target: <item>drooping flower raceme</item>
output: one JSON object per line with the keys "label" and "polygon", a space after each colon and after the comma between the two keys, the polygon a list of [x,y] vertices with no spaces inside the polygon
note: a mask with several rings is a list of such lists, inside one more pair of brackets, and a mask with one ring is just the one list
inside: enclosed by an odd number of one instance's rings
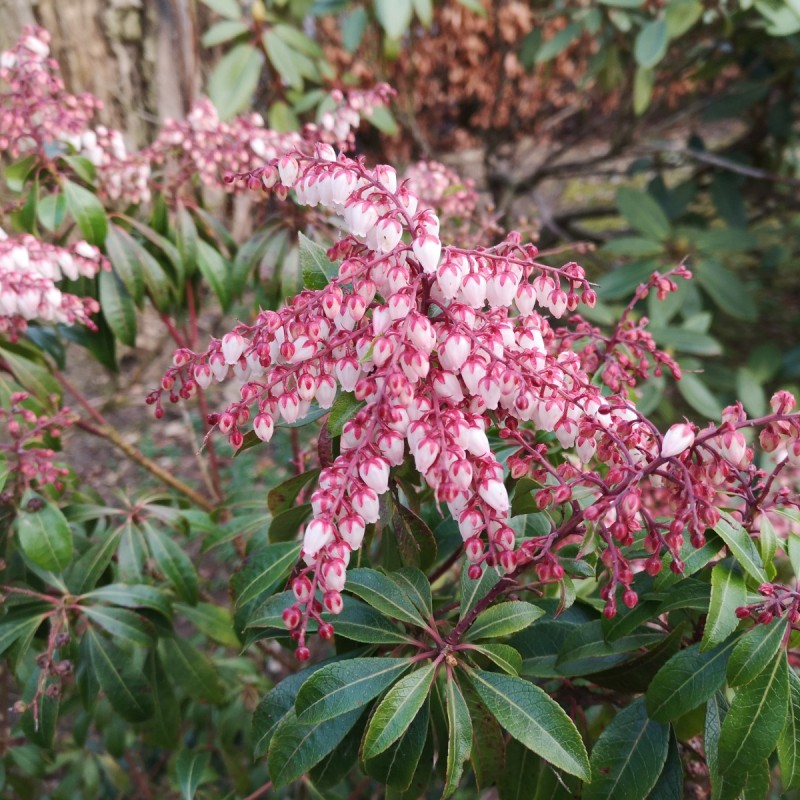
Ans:
{"label": "drooping flower raceme", "polygon": [[[615,590],[622,586],[624,603],[634,605],[633,570],[620,549],[644,528],[649,570],[661,569],[660,551],[666,550],[678,570],[684,526],[699,542],[703,526],[719,519],[714,502],[730,489],[727,466],[710,494],[695,487],[706,471],[739,456],[737,423],[727,425],[731,432],[707,432],[691,441],[685,431],[663,438],[627,397],[627,386],[638,381],[643,368],[624,353],[652,354],[654,346],[631,325],[600,342],[582,321],[590,355],[550,323],[597,299],[581,268],[573,262],[556,268],[537,261],[537,250],[512,233],[496,246],[469,250],[440,241],[440,220],[387,165],[370,168],[321,144],[312,153],[292,152],[238,178],[268,190],[293,193],[297,204],[322,207],[341,219],[348,233],[327,252],[339,273],[323,287],[304,290],[278,311],[262,311],[253,325],[240,324],[201,353],[179,350],[159,389],[147,398],[161,416],[163,392],[174,402],[231,375],[241,384],[240,399],[209,420],[238,448],[250,426],[258,438],[269,442],[278,419],[291,423],[303,418],[314,404],[328,410],[340,391],[352,393],[361,406],[342,428],[340,455],[322,471],[311,497],[312,517],[304,530],[301,567],[291,583],[297,601],[283,616],[299,645],[298,657],[307,657],[305,626],[323,610],[339,614],[350,554],[361,547],[367,526],[379,520],[381,495],[388,491],[391,471],[410,454],[417,472],[458,525],[474,579],[488,566],[513,574],[533,563],[542,582],[562,579],[564,572],[554,552],[556,545],[594,529],[604,548],[606,612],[616,613]],[[506,462],[512,478],[531,477],[544,487],[535,496],[539,507],[569,511],[548,535],[520,541],[512,524],[506,472],[492,447],[492,429],[517,450]],[[591,378],[585,363],[628,371],[617,392]],[[661,499],[673,519],[657,520],[642,506],[642,492],[666,488]],[[550,449],[564,450],[564,458],[548,458]]]}
{"label": "drooping flower raceme", "polygon": [[67,249],[45,243],[28,234],[9,237],[0,228],[0,332],[15,338],[25,331],[29,322],[34,319],[47,323],[82,324],[94,330],[91,315],[99,311],[99,304],[92,298],[83,298],[62,291],[55,285],[64,278],[75,280],[80,277],[93,278],[100,269],[110,269],[109,264],[97,248],[82,240]]}

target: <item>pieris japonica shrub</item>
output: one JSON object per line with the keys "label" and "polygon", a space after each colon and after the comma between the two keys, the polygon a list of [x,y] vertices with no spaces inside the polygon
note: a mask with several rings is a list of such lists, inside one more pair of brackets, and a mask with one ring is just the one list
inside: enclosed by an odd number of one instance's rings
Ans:
{"label": "pieris japonica shrub", "polygon": [[[790,391],[776,391],[765,414],[753,419],[737,402],[705,427],[690,419],[659,427],[640,408],[647,380],[682,370],[649,332],[642,305],[667,300],[691,277],[691,263],[648,277],[614,324],[600,327],[587,319],[598,296],[582,268],[497,227],[471,186],[437,163],[417,164],[407,174],[349,156],[359,109],[389,101],[389,88],[334,96],[340,112],[296,134],[278,134],[253,115],[223,123],[208,102],[165,126],[150,149],[129,154],[116,133],[93,125],[94,99],[66,94],[42,31],[31,29],[0,61],[0,151],[9,158],[10,223],[0,245],[0,546],[0,694],[7,717],[0,732],[1,790],[12,797],[393,797],[607,798],[758,797],[800,786],[800,682],[794,669],[800,610],[800,418]],[[94,353],[135,341],[137,310],[147,297],[177,348],[159,386],[147,395],[155,438],[176,404],[197,402],[209,477],[201,492],[133,447],[62,371],[64,339],[94,336]],[[62,436],[102,435],[161,484],[118,494],[80,483],[57,451]],[[281,248],[262,232],[240,247],[203,205],[204,190],[218,183],[262,209],[280,209]],[[249,284],[262,307],[200,345],[206,325],[200,306],[212,292],[224,310]],[[300,270],[274,294],[274,262],[291,237]],[[222,436],[234,455],[223,472],[213,446]]]}

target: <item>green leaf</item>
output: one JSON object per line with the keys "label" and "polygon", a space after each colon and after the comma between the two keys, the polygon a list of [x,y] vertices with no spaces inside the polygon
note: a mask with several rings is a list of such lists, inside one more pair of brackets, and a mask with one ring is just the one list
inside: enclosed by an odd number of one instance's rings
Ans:
{"label": "green leaf", "polygon": [[800,678],[794,670],[789,670],[789,710],[785,726],[778,741],[777,751],[781,770],[782,785],[787,790],[800,788]]}
{"label": "green leaf", "polygon": [[505,672],[513,676],[518,676],[522,670],[522,658],[519,652],[514,648],[506,644],[490,643],[492,644],[474,645],[472,650],[484,655],[488,658]]}
{"label": "green leaf", "polygon": [[233,622],[229,609],[213,604],[201,602],[194,606],[176,602],[175,608],[185,617],[201,632],[218,643],[231,648],[238,649],[241,644],[233,629]]}
{"label": "green leaf", "polygon": [[410,599],[420,613],[426,618],[431,618],[433,613],[431,588],[427,576],[419,569],[406,567],[393,571],[389,576]]}
{"label": "green leaf", "polygon": [[266,30],[262,36],[262,41],[268,57],[273,66],[288,85],[297,90],[303,89],[303,76],[299,68],[298,55],[279,35],[272,30]]}
{"label": "green leaf", "polygon": [[598,800],[608,798],[616,800],[639,800],[646,797],[657,782],[666,761],[669,743],[669,726],[651,720],[647,715],[644,699],[639,698],[617,714],[594,745],[591,761],[592,775],[590,784],[584,788],[583,800]]}
{"label": "green leaf", "polygon": [[162,590],[148,585],[116,583],[107,585],[86,593],[82,596],[82,600],[97,601],[129,608],[149,608],[158,612],[168,619],[172,616],[170,597]]}
{"label": "green leaf", "polygon": [[661,241],[669,237],[671,230],[669,219],[657,201],[650,193],[622,186],[616,193],[616,202],[621,214],[629,224],[647,238],[654,239]]}
{"label": "green leaf", "polygon": [[124,344],[131,347],[135,347],[137,327],[136,312],[133,301],[122,282],[114,272],[101,271],[98,276],[99,301],[102,313],[115,337]]}
{"label": "green leaf", "polygon": [[302,490],[309,482],[317,478],[321,470],[320,468],[315,468],[300,475],[296,475],[283,482],[269,491],[267,498],[267,503],[269,510],[273,515],[291,508],[295,505],[295,501]]}
{"label": "green leaf", "polygon": [[413,4],[414,10],[421,23],[427,28],[432,24],[433,18],[433,5],[432,0],[413,0]]}
{"label": "green leaf", "polygon": [[546,613],[540,608],[524,601],[509,601],[492,606],[479,614],[474,623],[467,632],[467,638],[473,640],[506,636],[525,629]]}
{"label": "green leaf", "polygon": [[35,155],[30,155],[22,159],[13,163],[7,167],[4,172],[6,183],[10,191],[16,193],[20,193],[24,190],[27,179],[36,166],[39,158]]}
{"label": "green leaf", "polygon": [[196,699],[214,704],[220,704],[224,698],[224,690],[215,667],[208,657],[183,638],[167,638],[162,641],[166,668],[175,681],[185,689],[189,695]]}
{"label": "green leaf", "polygon": [[718,769],[721,776],[735,786],[743,787],[746,780],[748,767],[768,758],[776,746],[786,723],[786,714],[789,695],[789,683],[786,654],[781,651],[769,666],[755,679],[738,690],[722,725],[718,746]]}
{"label": "green leaf", "polygon": [[430,712],[427,701],[414,718],[409,726],[396,742],[380,754],[364,761],[364,769],[367,774],[389,787],[402,791],[409,788],[423,752],[428,732]]}
{"label": "green leaf", "polygon": [[453,677],[449,677],[445,684],[444,693],[448,732],[447,756],[444,788],[442,798],[447,798],[456,791],[463,771],[465,762],[469,759],[472,748],[473,732],[469,709],[460,688]]}
{"label": "green leaf", "polygon": [[669,39],[676,39],[684,35],[702,16],[704,8],[702,3],[697,0],[674,0],[668,3],[665,10],[665,17]]}
{"label": "green leaf", "polygon": [[736,608],[745,604],[747,600],[747,593],[743,577],[728,560],[718,563],[713,569],[711,575],[711,599],[705,627],[701,644],[701,650],[707,650],[722,642],[737,628],[739,621],[735,614]]}
{"label": "green leaf", "polygon": [[37,511],[20,510],[16,520],[16,527],[19,546],[27,558],[34,564],[43,569],[58,573],[65,569],[71,561],[73,552],[73,538],[68,522],[58,507],[44,501],[42,507]]}
{"label": "green leaf", "polygon": [[295,543],[299,528],[311,514],[312,508],[310,503],[299,504],[278,513],[270,522],[268,530],[268,540],[273,543]]}
{"label": "green leaf", "polygon": [[676,383],[680,393],[689,405],[697,411],[707,417],[713,419],[720,418],[722,411],[722,404],[701,379],[693,373],[683,373],[681,380]]}
{"label": "green leaf", "polygon": [[381,132],[388,136],[396,136],[399,132],[399,126],[394,116],[389,108],[385,106],[374,106],[365,116],[369,123]]}
{"label": "green leaf", "polygon": [[156,649],[152,649],[146,658],[144,668],[146,678],[152,688],[154,707],[154,712],[148,726],[150,735],[158,746],[173,749],[180,729],[180,713],[178,705],[172,686]]}
{"label": "green leaf", "polygon": [[614,255],[643,257],[650,256],[657,256],[663,253],[664,249],[663,244],[658,241],[648,238],[627,236],[612,239],[602,247],[602,251]]}
{"label": "green leaf", "polygon": [[673,655],[654,677],[646,694],[647,709],[651,718],[658,722],[669,722],[677,719],[708,700],[724,683],[728,661],[738,639],[732,639],[704,652],[700,651],[699,644],[694,644]]}
{"label": "green leaf", "polygon": [[536,53],[535,59],[535,63],[543,63],[551,60],[561,53],[575,40],[582,34],[582,26],[578,23],[572,22],[549,39],[543,43]]}
{"label": "green leaf", "polygon": [[359,708],[382,692],[398,679],[413,664],[410,658],[387,658],[370,657],[350,659],[331,664],[314,673],[300,689],[295,705],[298,720],[305,723],[321,722]]}
{"label": "green leaf", "polygon": [[227,309],[231,301],[230,282],[230,266],[220,252],[203,240],[199,238],[198,243],[197,266],[219,301],[224,311]]}
{"label": "green leaf", "polygon": [[347,52],[351,54],[355,53],[362,41],[368,22],[367,10],[360,6],[353,9],[343,16],[341,27],[342,43]]}
{"label": "green leaf", "polygon": [[399,585],[383,574],[374,570],[363,568],[349,570],[345,590],[357,596],[370,605],[387,615],[388,617],[420,627],[424,627],[424,622],[411,598]]}
{"label": "green leaf", "polygon": [[699,283],[721,310],[737,319],[749,322],[755,321],[758,316],[758,309],[753,299],[753,293],[744,284],[736,273],[723,266],[720,262],[712,258],[707,258],[696,262],[692,266],[693,273]]}
{"label": "green leaf", "polygon": [[511,736],[555,766],[586,781],[590,779],[589,761],[581,737],[573,723],[561,707],[540,688],[523,679],[477,670],[471,670],[466,673],[480,698],[499,723]]}
{"label": "green leaf", "polygon": [[204,47],[212,47],[250,33],[250,25],[242,20],[231,19],[217,22],[205,31],[202,37],[201,42]]}
{"label": "green leaf", "polygon": [[292,709],[280,720],[271,737],[268,757],[269,771],[274,787],[279,788],[297,779],[337,747],[358,720],[361,714],[359,708],[348,713],[324,722],[310,724],[300,723]]}
{"label": "green leaf", "polygon": [[224,55],[211,73],[208,83],[208,94],[222,119],[227,120],[248,107],[257,88],[264,60],[263,53],[248,43],[242,43],[234,46]]}
{"label": "green leaf", "polygon": [[405,34],[411,23],[413,10],[411,0],[374,0],[374,7],[377,20],[390,39],[398,39]]}
{"label": "green leaf", "polygon": [[[396,538],[396,543],[402,562],[410,567],[418,567],[427,568],[435,562],[437,553],[437,544],[433,533],[425,521],[412,511],[401,504],[392,502],[391,528]],[[430,609],[420,607],[421,611],[430,614]],[[430,597],[429,587],[426,595]]]}
{"label": "green leaf", "polygon": [[646,800],[684,800],[683,766],[680,747],[674,731],[670,736],[667,758],[658,780]]}
{"label": "green leaf", "polygon": [[738,562],[748,574],[760,583],[768,582],[768,578],[764,570],[760,555],[756,546],[746,529],[731,516],[723,512],[723,516],[714,527],[715,531],[725,543]]}
{"label": "green leaf", "polygon": [[84,238],[91,244],[102,246],[105,240],[108,226],[106,215],[102,205],[98,198],[91,192],[63,177],[62,182],[62,189],[68,210],[77,223]]}
{"label": "green leaf", "polygon": [[236,607],[240,608],[261,594],[272,589],[288,572],[299,557],[301,544],[293,542],[269,545],[262,550],[248,558],[244,563],[241,570],[235,573],[231,580],[231,584],[236,596]]}
{"label": "green leaf", "polygon": [[0,617],[0,656],[18,640],[35,633],[47,617],[47,613],[41,613],[41,609],[38,605],[34,610],[24,608],[11,611],[5,615]]}
{"label": "green leaf", "polygon": [[340,614],[334,617],[325,615],[325,619],[334,624],[336,635],[358,642],[378,644],[401,644],[410,642],[410,638],[385,616],[372,607],[353,598],[348,600]]}
{"label": "green leaf", "polygon": [[282,620],[282,613],[297,601],[291,589],[269,597],[252,612],[247,621],[246,628],[275,628],[283,631],[285,627]]}
{"label": "green leaf", "polygon": [[152,717],[154,710],[152,690],[141,671],[132,664],[129,655],[89,627],[85,635],[88,645],[93,670],[101,689],[107,697],[112,707],[128,722],[140,722]]}
{"label": "green leaf", "polygon": [[500,579],[496,571],[491,568],[485,568],[480,579],[474,580],[468,576],[468,564],[463,563],[460,582],[460,619],[463,619],[486,594],[498,583]]}
{"label": "green leaf", "polygon": [[40,401],[49,406],[51,395],[61,396],[60,386],[45,367],[40,362],[31,360],[27,353],[23,355],[19,347],[0,341],[0,352],[13,376],[25,389],[33,394]]}
{"label": "green leaf", "polygon": [[116,225],[112,224],[109,228],[105,244],[106,251],[116,274],[123,284],[127,292],[137,305],[141,304],[144,294],[144,279],[138,243],[131,237],[129,233]]}
{"label": "green leaf", "polygon": [[196,225],[192,216],[183,204],[179,202],[176,212],[176,224],[175,235],[177,247],[182,264],[182,272],[184,276],[191,276],[194,272],[197,264],[199,245],[199,238]]}
{"label": "green leaf", "polygon": [[56,193],[41,198],[36,210],[38,219],[41,225],[51,233],[56,231],[61,225],[64,219],[66,212],[66,203],[64,197],[61,193]]}
{"label": "green leaf", "polygon": [[356,414],[359,409],[363,407],[364,403],[356,399],[352,393],[344,392],[340,392],[336,398],[331,408],[327,423],[328,430],[332,436],[337,436],[341,435],[344,424]]}
{"label": "green leaf", "polygon": [[667,24],[664,18],[658,18],[644,24],[637,35],[634,44],[634,56],[637,63],[645,69],[651,69],[661,61],[666,53],[668,40]]}
{"label": "green leaf", "polygon": [[768,408],[766,395],[759,379],[752,370],[743,366],[736,370],[736,392],[738,397],[751,417],[759,417],[767,413]]}
{"label": "green leaf", "polygon": [[188,603],[193,604],[197,602],[199,590],[197,572],[190,558],[184,551],[172,538],[157,531],[148,524],[144,530],[149,550],[158,569],[173,586],[180,597]]}
{"label": "green leaf", "polygon": [[373,758],[385,750],[403,735],[429,695],[436,672],[436,665],[430,663],[403,677],[391,688],[374,710],[366,732],[362,748],[365,759]]}
{"label": "green leaf", "polygon": [[738,642],[731,655],[727,670],[728,684],[734,687],[744,685],[755,679],[773,660],[784,642],[787,630],[787,618],[778,618],[767,624],[758,624],[751,630],[739,638]]}
{"label": "green leaf", "polygon": [[[710,356],[722,355],[723,350],[722,345],[710,335],[685,328],[669,327],[653,325],[647,328],[658,345],[664,348],[673,348],[678,351],[695,355]],[[716,405],[705,403],[711,409],[716,409]],[[696,377],[690,373],[687,373],[683,377]],[[683,378],[678,384],[683,386]],[[715,404],[717,402],[714,398],[711,402]]]}
{"label": "green leaf", "polygon": [[324,289],[338,274],[338,266],[332,263],[328,257],[326,249],[310,239],[301,232],[298,235],[300,265],[302,272],[304,286],[309,289]]}
{"label": "green leaf", "polygon": [[140,646],[147,647],[153,643],[155,636],[155,630],[152,624],[138,613],[127,609],[98,606],[84,606],[82,610],[85,616],[114,636],[131,642]]}
{"label": "green leaf", "polygon": [[201,0],[202,3],[221,16],[234,20],[242,18],[242,10],[237,0]]}
{"label": "green leaf", "polygon": [[176,775],[181,792],[183,800],[193,800],[196,790],[203,781],[203,775],[209,765],[211,754],[207,751],[183,750],[178,755],[176,762]]}

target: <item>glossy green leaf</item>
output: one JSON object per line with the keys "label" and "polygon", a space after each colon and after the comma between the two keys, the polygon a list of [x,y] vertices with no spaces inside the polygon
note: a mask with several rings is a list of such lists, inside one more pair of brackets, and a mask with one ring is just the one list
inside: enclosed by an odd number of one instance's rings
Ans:
{"label": "glossy green leaf", "polygon": [[56,193],[41,198],[36,209],[37,217],[41,225],[47,230],[54,233],[62,224],[66,213],[66,202],[62,193]]}
{"label": "glossy green leaf", "polygon": [[422,754],[428,733],[430,712],[428,703],[426,702],[397,741],[377,756],[365,760],[364,767],[366,773],[387,786],[404,792],[410,786]]}
{"label": "glossy green leaf", "polygon": [[772,662],[784,643],[787,631],[787,618],[778,618],[767,624],[759,624],[739,638],[738,642],[732,653],[727,669],[727,676],[729,685],[734,687],[746,684],[753,680]]}
{"label": "glossy green leaf", "polygon": [[263,53],[248,43],[242,43],[234,46],[222,57],[210,75],[208,83],[208,94],[222,119],[229,119],[246,108],[250,103],[258,85],[264,58]]}
{"label": "glossy green leaf", "polygon": [[203,776],[210,763],[210,753],[204,750],[200,751],[194,750],[182,750],[178,755],[176,762],[176,775],[183,800],[193,800],[198,787],[204,781]]}
{"label": "glossy green leaf", "polygon": [[326,248],[313,241],[300,232],[298,236],[300,265],[302,272],[304,287],[311,289],[324,289],[338,274],[338,267],[328,258]]}
{"label": "glossy green leaf", "polygon": [[792,668],[789,672],[789,707],[785,726],[779,738],[777,749],[781,772],[782,784],[784,788],[788,790],[800,787],[800,677]]}
{"label": "glossy green leaf", "polygon": [[155,637],[155,630],[152,624],[138,613],[127,609],[99,606],[83,606],[83,615],[107,631],[115,637],[129,641],[134,644],[144,647],[151,645]]}
{"label": "glossy green leaf", "polygon": [[20,510],[16,522],[16,527],[19,546],[30,561],[37,566],[53,572],[59,572],[65,569],[71,561],[73,552],[73,538],[68,522],[58,507],[43,500],[43,506],[36,511]]}
{"label": "glossy green leaf", "polygon": [[681,757],[681,750],[678,740],[673,731],[669,738],[669,746],[666,760],[658,780],[646,800],[684,800],[683,764]]}
{"label": "glossy green leaf", "polygon": [[36,155],[29,155],[7,166],[4,171],[4,176],[8,187],[11,192],[20,193],[24,190],[27,179],[33,171],[36,166],[38,159]]}
{"label": "glossy green leaf", "polygon": [[103,207],[96,195],[79,185],[63,177],[62,182],[63,194],[68,210],[77,223],[83,237],[91,244],[102,246],[105,240],[108,226],[107,218]]}
{"label": "glossy green leaf", "polygon": [[82,594],[93,589],[110,564],[116,552],[120,542],[122,530],[118,529],[107,533],[102,540],[98,541],[85,551],[73,564],[69,571],[67,582],[69,588],[72,593],[78,595]]}
{"label": "glossy green leaf", "polygon": [[299,54],[295,51],[273,30],[267,30],[262,36],[262,41],[268,57],[273,66],[287,84],[293,88],[298,89],[303,89],[303,78],[298,61]]}
{"label": "glossy green leaf", "polygon": [[431,689],[436,669],[433,664],[427,664],[402,678],[390,689],[378,705],[373,713],[364,738],[363,751],[365,759],[373,758],[385,750],[402,736],[423,705]]}
{"label": "glossy green leaf", "polygon": [[462,569],[460,583],[461,598],[460,607],[460,619],[464,618],[481,599],[498,583],[500,579],[496,571],[490,568],[485,568],[480,579],[474,580],[468,576],[468,564],[464,563]]}
{"label": "glossy green leaf", "polygon": [[427,577],[420,569],[406,567],[392,571],[389,576],[410,599],[420,613],[426,618],[430,618],[433,614],[431,586]]}
{"label": "glossy green leaf", "polygon": [[739,689],[722,724],[718,746],[718,772],[732,786],[742,788],[746,782],[748,767],[769,757],[776,746],[786,723],[786,714],[789,695],[789,681],[786,654],[782,652],[752,681]]}
{"label": "glossy green leaf", "polygon": [[300,689],[295,705],[298,720],[305,723],[321,722],[359,708],[393,684],[413,664],[409,658],[386,658],[370,657],[349,659],[331,664],[314,673]]}
{"label": "glossy green leaf", "polygon": [[151,526],[147,525],[144,530],[147,543],[151,555],[158,569],[171,584],[182,599],[191,604],[196,604],[198,597],[199,589],[197,572],[193,563],[184,550],[168,535],[163,534]]}
{"label": "glossy green leaf", "polygon": [[219,251],[200,238],[198,242],[197,264],[198,268],[224,309],[228,308],[231,300],[230,283],[230,266]]}
{"label": "glossy green leaf", "polygon": [[156,649],[151,649],[145,661],[144,670],[146,678],[151,687],[154,707],[154,713],[148,724],[148,731],[154,742],[160,746],[172,749],[177,739],[180,729],[181,716],[177,700],[171,683]]}
{"label": "glossy green leaf", "polygon": [[574,724],[561,707],[537,686],[523,679],[477,670],[471,670],[466,673],[480,698],[499,723],[514,738],[555,766],[588,781],[590,777],[589,762],[583,742]]}
{"label": "glossy green leaf", "polygon": [[522,657],[516,649],[506,644],[492,643],[473,646],[474,651],[484,655],[508,674],[515,676],[519,675],[522,670]]}
{"label": "glossy green leaf", "polygon": [[463,771],[465,762],[469,759],[472,748],[473,732],[469,709],[462,693],[455,679],[451,677],[445,681],[444,695],[448,729],[448,737],[445,782],[442,798],[447,798],[456,791]]}
{"label": "glossy green leaf", "polygon": [[120,280],[114,272],[101,271],[98,276],[99,301],[102,313],[115,337],[122,343],[131,347],[135,347],[137,328],[136,312],[133,300]]}
{"label": "glossy green leaf", "polygon": [[735,613],[737,608],[745,604],[747,599],[747,593],[743,577],[730,562],[724,561],[719,563],[712,569],[711,580],[711,599],[705,627],[701,644],[701,650],[707,650],[722,642],[735,630],[739,623]]}
{"label": "glossy green leaf", "polygon": [[90,627],[85,634],[94,673],[101,689],[107,697],[112,707],[125,719],[131,722],[144,721],[153,715],[154,709],[152,690],[141,671],[132,664],[129,655]]}
{"label": "glossy green leaf", "polygon": [[47,617],[39,608],[32,610],[22,608],[14,610],[0,617],[0,654],[2,654],[12,646],[17,640],[35,633]]}
{"label": "glossy green leaf", "polygon": [[233,628],[233,621],[228,608],[210,603],[201,602],[194,606],[183,603],[175,603],[176,610],[189,620],[196,628],[211,639],[227,647],[238,649],[241,644]]}
{"label": "glossy green leaf", "polygon": [[308,724],[300,723],[292,709],[280,720],[271,737],[268,760],[270,777],[276,789],[297,779],[337,747],[362,714],[358,708],[346,714],[323,722]]}
{"label": "glossy green leaf", "polygon": [[109,228],[105,244],[105,249],[114,271],[135,303],[141,304],[144,294],[144,280],[140,254],[141,248],[129,233],[113,223]]}
{"label": "glossy green leaf", "polygon": [[410,642],[410,637],[404,633],[388,618],[372,607],[353,598],[348,600],[340,614],[336,616],[325,614],[324,618],[334,625],[336,635],[358,642],[378,644],[400,644]]}
{"label": "glossy green leaf", "polygon": [[320,468],[315,468],[294,476],[276,486],[270,490],[267,496],[267,504],[270,512],[274,515],[291,508],[295,506],[295,502],[299,494],[308,483],[317,478],[320,472]]}
{"label": "glossy green leaf", "polygon": [[467,639],[476,640],[506,636],[525,629],[546,613],[540,608],[524,601],[509,601],[494,605],[479,614],[474,623],[468,630]]}
{"label": "glossy green leaf", "polygon": [[301,544],[296,542],[273,544],[247,558],[241,569],[232,576],[231,584],[236,596],[236,605],[238,609],[261,594],[272,589],[289,571],[298,558],[301,550]]}
{"label": "glossy green leaf", "polygon": [[707,258],[692,264],[692,271],[700,285],[707,292],[722,311],[738,319],[749,322],[754,321],[758,315],[758,310],[753,298],[753,293],[748,289],[735,272],[725,267],[717,259]]}
{"label": "glossy green leaf", "polygon": [[610,797],[616,800],[639,800],[646,797],[657,782],[667,758],[669,743],[669,727],[648,718],[644,698],[639,698],[617,714],[594,745],[591,760],[591,783],[585,787],[582,796],[584,800],[605,800]]}
{"label": "glossy green leaf", "polygon": [[328,430],[332,436],[337,436],[341,435],[344,425],[348,420],[352,418],[363,405],[363,401],[358,401],[352,393],[343,392],[339,392],[330,411],[327,424]]}
{"label": "glossy green leaf", "polygon": [[83,600],[106,603],[129,608],[151,608],[166,617],[171,617],[171,598],[162,590],[148,585],[116,583],[107,585],[83,594]]}
{"label": "glossy green leaf", "polygon": [[647,691],[646,700],[648,713],[653,720],[660,722],[667,722],[675,720],[708,700],[724,683],[728,661],[738,639],[732,638],[712,649],[701,652],[698,644],[693,644],[674,655],[657,673]]}
{"label": "glossy green leaf", "polygon": [[406,591],[389,577],[374,570],[363,568],[349,570],[345,590],[361,598],[362,600],[391,618],[418,626],[423,628],[424,624],[422,617]]}
{"label": "glossy green leaf", "polygon": [[760,555],[756,546],[746,529],[732,517],[725,514],[714,527],[715,531],[725,543],[737,561],[747,573],[760,583],[767,582],[768,578],[764,570]]}

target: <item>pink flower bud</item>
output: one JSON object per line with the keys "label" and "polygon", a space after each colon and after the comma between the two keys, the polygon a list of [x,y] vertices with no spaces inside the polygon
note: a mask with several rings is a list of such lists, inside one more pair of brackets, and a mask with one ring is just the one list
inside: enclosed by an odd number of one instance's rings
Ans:
{"label": "pink flower bud", "polygon": [[676,456],[682,453],[692,446],[694,442],[695,436],[692,426],[686,423],[679,423],[670,427],[664,437],[661,450],[661,456],[666,458]]}
{"label": "pink flower bud", "polygon": [[482,499],[489,505],[501,514],[506,514],[510,508],[510,503],[506,489],[502,481],[495,479],[480,481],[478,492]]}
{"label": "pink flower bud", "polygon": [[258,414],[253,421],[253,428],[258,438],[262,441],[269,442],[272,437],[274,430],[274,424],[272,418],[267,414]]}
{"label": "pink flower bud", "polygon": [[234,365],[238,362],[247,344],[246,340],[239,333],[228,333],[222,339],[221,349],[226,365]]}
{"label": "pink flower bud", "polygon": [[388,462],[381,458],[375,457],[366,460],[359,465],[359,473],[365,484],[379,494],[385,493],[388,489],[389,472],[390,471]]}
{"label": "pink flower bud", "polygon": [[424,233],[414,239],[412,246],[413,252],[424,272],[428,274],[436,272],[440,257],[442,247],[441,242],[437,236],[430,233]]}
{"label": "pink flower bud", "polygon": [[344,561],[340,559],[333,559],[323,564],[321,572],[323,579],[328,590],[339,592],[343,589],[346,581],[346,566]]}
{"label": "pink flower bud", "polygon": [[363,519],[357,514],[350,514],[339,520],[339,533],[342,538],[352,550],[358,550],[362,543],[365,531],[365,524]]}
{"label": "pink flower bud", "polygon": [[377,493],[372,489],[368,487],[364,487],[357,490],[352,496],[352,503],[354,511],[362,517],[367,524],[377,522],[379,517],[379,502]]}
{"label": "pink flower bud", "polygon": [[438,350],[439,359],[440,363],[444,369],[454,372],[458,372],[464,364],[468,357],[470,352],[470,341],[465,335],[458,333],[454,333],[447,337]]}
{"label": "pink flower bud", "polygon": [[333,524],[330,521],[322,519],[313,519],[306,527],[304,535],[303,550],[308,555],[314,556],[324,547],[334,539],[335,531]]}
{"label": "pink flower bud", "polygon": [[341,594],[336,590],[326,592],[323,598],[323,603],[326,610],[330,613],[336,615],[340,614],[343,609],[343,602]]}

